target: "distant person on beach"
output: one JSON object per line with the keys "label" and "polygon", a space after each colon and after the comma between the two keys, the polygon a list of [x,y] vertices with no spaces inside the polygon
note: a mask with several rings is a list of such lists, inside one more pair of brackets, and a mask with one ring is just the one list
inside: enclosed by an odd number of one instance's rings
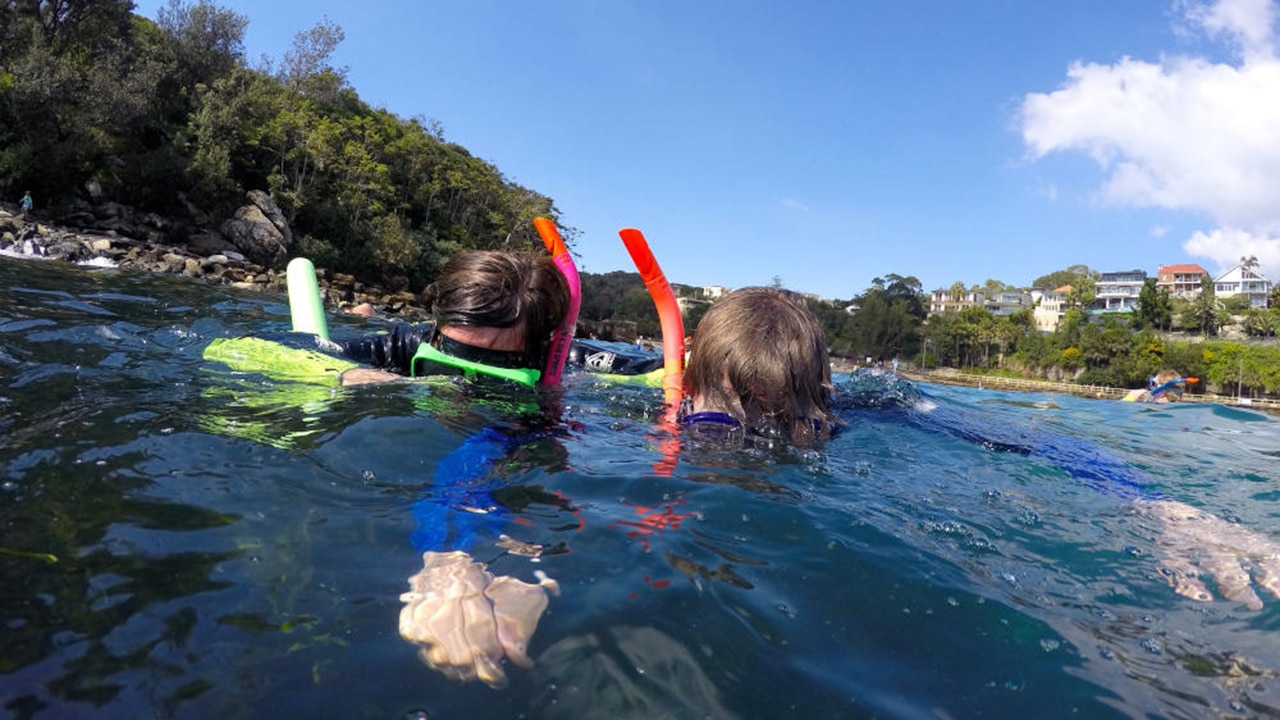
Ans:
{"label": "distant person on beach", "polygon": [[30,191],[27,191],[21,199],[20,202],[21,215],[24,222],[29,220],[33,207],[33,200]]}
{"label": "distant person on beach", "polygon": [[1181,374],[1171,369],[1165,369],[1149,379],[1147,388],[1131,390],[1123,399],[1124,401],[1150,403],[1161,403],[1176,402],[1182,399],[1185,385],[1191,380],[1184,378]]}

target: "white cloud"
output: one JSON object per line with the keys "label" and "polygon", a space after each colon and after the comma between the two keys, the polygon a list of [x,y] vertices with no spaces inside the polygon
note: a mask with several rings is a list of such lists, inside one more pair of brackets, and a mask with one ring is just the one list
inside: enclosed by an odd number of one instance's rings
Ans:
{"label": "white cloud", "polygon": [[1208,4],[1191,0],[1180,0],[1176,5],[1193,25],[1197,25],[1213,36],[1222,37],[1235,46],[1246,59],[1258,56],[1270,56],[1273,52],[1273,25],[1275,18],[1275,8],[1271,0],[1223,0]]}
{"label": "white cloud", "polygon": [[1157,238],[1162,238],[1169,232],[1169,228],[1166,226],[1156,226],[1151,228],[1150,233],[1152,237]]}
{"label": "white cloud", "polygon": [[1274,281],[1280,278],[1280,238],[1264,235],[1258,235],[1239,228],[1225,227],[1208,233],[1197,232],[1183,244],[1183,249],[1193,256],[1209,258],[1217,263],[1217,271],[1221,272],[1237,264],[1242,257],[1253,255],[1258,259],[1260,272]]}
{"label": "white cloud", "polygon": [[1123,206],[1153,207],[1202,212],[1222,228],[1188,239],[1185,250],[1232,266],[1242,254],[1256,254],[1261,262],[1280,270],[1280,253],[1273,254],[1280,223],[1280,63],[1275,54],[1275,0],[1180,0],[1175,6],[1193,26],[1212,37],[1226,41],[1239,56],[1234,65],[1195,57],[1162,57],[1157,63],[1126,57],[1113,64],[1073,63],[1062,86],[1050,93],[1029,93],[1022,102],[1020,120],[1024,142],[1033,159],[1057,152],[1086,152],[1105,173],[1099,194],[1104,201]]}

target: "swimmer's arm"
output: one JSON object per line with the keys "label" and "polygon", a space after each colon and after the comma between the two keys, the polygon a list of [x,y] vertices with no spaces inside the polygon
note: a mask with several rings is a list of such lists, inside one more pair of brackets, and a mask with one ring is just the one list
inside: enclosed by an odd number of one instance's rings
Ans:
{"label": "swimmer's arm", "polygon": [[410,366],[419,346],[430,336],[431,324],[411,325],[404,323],[396,323],[390,332],[336,341],[342,350],[343,356],[351,360],[377,368],[394,371],[402,375],[410,375]]}

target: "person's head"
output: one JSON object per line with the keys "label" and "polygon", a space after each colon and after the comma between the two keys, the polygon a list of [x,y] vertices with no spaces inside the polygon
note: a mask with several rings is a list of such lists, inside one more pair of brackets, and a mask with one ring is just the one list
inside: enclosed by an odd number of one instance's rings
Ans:
{"label": "person's head", "polygon": [[1186,385],[1182,382],[1182,374],[1172,369],[1165,368],[1150,379],[1148,385],[1148,391],[1153,402],[1175,402],[1181,400]]}
{"label": "person's head", "polygon": [[789,292],[771,288],[754,287],[737,290],[711,306],[698,324],[683,382],[696,411],[718,410],[729,414],[748,427],[771,423],[797,443],[807,443],[828,436],[831,422],[830,408],[832,388],[827,343],[823,330],[803,299]]}
{"label": "person's head", "polygon": [[489,251],[476,250],[457,253],[447,262],[438,278],[426,291],[436,327],[495,329],[504,331],[493,337],[507,350],[521,349],[535,370],[542,367],[553,333],[563,322],[568,310],[570,297],[568,283],[548,255],[524,252]]}

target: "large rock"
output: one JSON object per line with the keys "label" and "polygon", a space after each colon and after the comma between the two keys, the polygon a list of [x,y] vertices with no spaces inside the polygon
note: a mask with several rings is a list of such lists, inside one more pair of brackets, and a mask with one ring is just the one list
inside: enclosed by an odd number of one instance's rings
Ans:
{"label": "large rock", "polygon": [[223,234],[252,261],[273,268],[282,268],[288,256],[288,250],[293,241],[292,233],[282,212],[267,193],[256,190],[247,193],[250,203],[238,209],[233,217],[224,222],[221,229]]}

